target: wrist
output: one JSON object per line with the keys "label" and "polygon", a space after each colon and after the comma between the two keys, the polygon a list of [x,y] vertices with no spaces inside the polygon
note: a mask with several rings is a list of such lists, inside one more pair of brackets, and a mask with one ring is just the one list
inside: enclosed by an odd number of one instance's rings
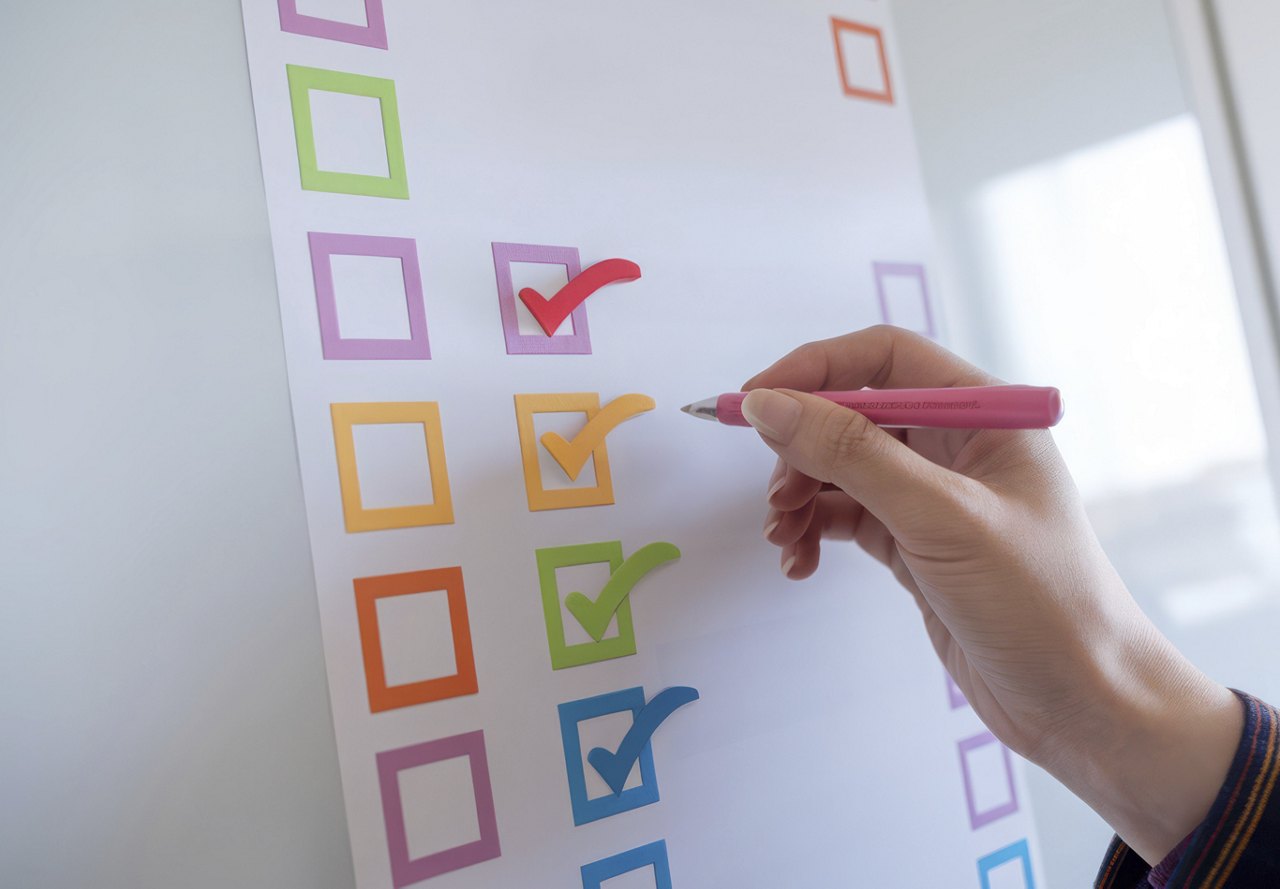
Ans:
{"label": "wrist", "polygon": [[1099,813],[1138,855],[1154,866],[1204,820],[1221,787],[1238,746],[1243,724],[1243,707],[1235,695],[1197,670],[1143,617],[1137,633],[1129,632],[1120,645],[1102,646],[1092,664],[1094,708],[1081,723],[1082,731],[1064,734],[1064,741],[1046,754],[1042,765]]}

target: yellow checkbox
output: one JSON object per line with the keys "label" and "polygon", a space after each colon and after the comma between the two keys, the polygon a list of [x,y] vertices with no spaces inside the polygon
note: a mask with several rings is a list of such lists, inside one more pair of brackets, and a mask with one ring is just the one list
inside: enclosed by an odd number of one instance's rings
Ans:
{"label": "yellow checkbox", "polygon": [[535,426],[535,414],[563,414],[576,413],[584,415],[584,425],[601,412],[597,393],[569,393],[565,394],[515,394],[515,405],[522,461],[529,509],[535,511],[613,504],[614,494],[606,446],[603,438],[591,451],[590,463],[594,471],[595,485],[571,487],[550,487],[544,473],[565,473],[558,482],[567,483],[574,480],[551,460],[540,460],[541,445]]}
{"label": "yellow checkbox", "polygon": [[[446,524],[454,521],[438,404],[434,402],[396,402],[392,403],[333,403],[331,407],[340,486],[346,530],[354,532]],[[367,508],[363,505],[357,464],[354,426],[376,424],[404,424],[421,426],[433,499],[431,503],[387,507]]]}

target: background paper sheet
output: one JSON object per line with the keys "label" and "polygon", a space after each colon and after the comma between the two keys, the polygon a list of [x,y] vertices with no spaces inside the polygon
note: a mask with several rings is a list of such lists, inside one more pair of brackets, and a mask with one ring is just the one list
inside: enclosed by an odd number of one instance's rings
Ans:
{"label": "background paper sheet", "polygon": [[[658,0],[645,4],[591,1],[243,0],[245,26],[337,743],[358,887],[376,889],[421,879],[434,888],[579,887],[628,866],[637,886],[705,887],[1034,885],[1037,852],[1019,769],[948,686],[909,599],[880,568],[854,550],[828,550],[818,576],[798,586],[781,578],[776,550],[761,539],[765,485],[774,460],[751,432],[692,420],[678,406],[736,386],[795,345],[887,320],[937,335],[946,313],[931,298],[929,226],[886,0]],[[668,686],[693,686],[701,696],[661,725],[647,751],[658,800],[575,826],[561,718],[600,696],[647,700]],[[552,652],[593,642],[567,609],[548,621],[547,597],[599,593],[611,563],[653,542],[672,542],[683,555],[641,579],[617,615],[635,641],[553,670]],[[520,428],[515,395],[566,396],[528,404],[577,405],[578,414],[532,415],[534,432],[573,436],[591,409],[635,392],[657,403],[614,429],[575,482]],[[644,276],[600,290],[551,338],[502,302],[527,285],[549,298],[571,273],[615,256],[638,263]],[[288,66],[360,76],[294,79],[338,91],[312,95],[311,131],[300,140]],[[625,708],[581,730],[582,749],[620,742],[631,717]],[[564,257],[556,267],[501,261],[514,255]],[[592,803],[608,790],[587,765],[582,776]],[[565,488],[608,484],[605,494],[561,494]],[[572,546],[598,560],[574,567]],[[535,499],[526,470],[545,483]]]}

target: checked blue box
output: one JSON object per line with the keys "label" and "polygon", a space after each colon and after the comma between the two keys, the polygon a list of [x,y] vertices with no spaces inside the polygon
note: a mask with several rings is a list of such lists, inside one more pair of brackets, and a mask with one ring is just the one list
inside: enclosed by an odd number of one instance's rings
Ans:
{"label": "checked blue box", "polygon": [[659,792],[650,743],[645,744],[620,793],[614,794],[586,760],[586,752],[595,747],[616,747],[646,703],[643,687],[636,687],[561,704],[558,707],[573,820],[578,826],[658,802]]}
{"label": "checked blue box", "polygon": [[673,889],[665,840],[660,840],[581,866],[582,889],[604,889],[605,882],[624,875],[634,875],[638,872],[651,871],[653,879],[651,885],[656,889]]}

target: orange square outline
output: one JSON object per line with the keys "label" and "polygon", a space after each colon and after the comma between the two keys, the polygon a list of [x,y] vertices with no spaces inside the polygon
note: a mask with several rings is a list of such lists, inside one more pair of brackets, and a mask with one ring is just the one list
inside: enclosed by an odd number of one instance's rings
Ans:
{"label": "orange square outline", "polygon": [[585,413],[588,423],[600,410],[599,393],[560,393],[556,394],[516,394],[514,398],[523,470],[527,496],[530,511],[537,511],[613,504],[615,500],[606,444],[603,440],[592,452],[593,466],[597,484],[592,487],[557,489],[547,489],[543,486],[538,457],[539,443],[534,424],[534,413]]}
{"label": "orange square outline", "polygon": [[[372,402],[368,403],[331,403],[331,412],[345,525],[348,533],[445,524],[452,524],[454,520],[438,402]],[[362,507],[353,431],[355,425],[422,424],[434,502],[429,504],[368,509]]]}
{"label": "orange square outline", "polygon": [[[883,102],[891,105],[895,104],[893,89],[887,58],[887,54],[882,31],[870,25],[832,17],[832,30],[843,92],[847,96]],[[885,88],[884,92],[876,92],[855,87],[849,84],[845,60],[839,34],[843,30],[853,31],[871,36],[876,40]]]}
{"label": "orange square outline", "polygon": [[[478,687],[462,571],[460,567],[450,567],[361,578],[353,580],[360,641],[370,709],[374,713],[477,693]],[[377,600],[394,596],[437,592],[445,591],[447,598],[456,669],[456,674],[392,686],[387,685],[384,658],[377,612]]]}

